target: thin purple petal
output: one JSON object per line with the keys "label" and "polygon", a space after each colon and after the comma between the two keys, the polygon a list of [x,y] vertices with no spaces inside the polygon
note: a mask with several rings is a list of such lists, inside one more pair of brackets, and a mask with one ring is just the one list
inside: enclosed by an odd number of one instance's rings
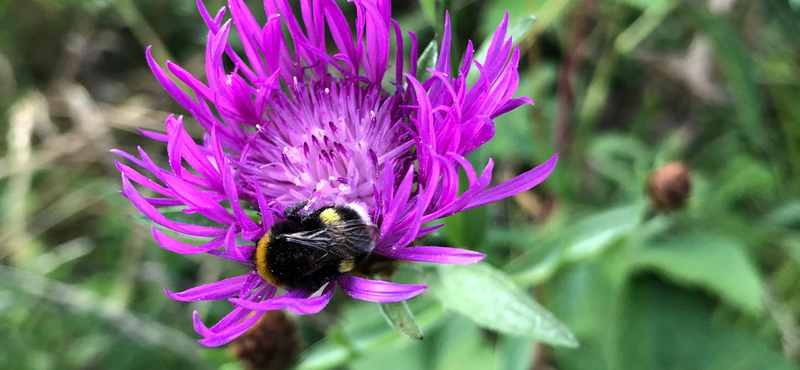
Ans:
{"label": "thin purple petal", "polygon": [[402,301],[416,296],[423,292],[428,287],[423,285],[406,285],[383,281],[371,280],[357,277],[345,274],[337,280],[343,291],[354,298],[367,301],[383,303],[396,302]]}
{"label": "thin purple petal", "polygon": [[287,308],[298,314],[312,314],[321,311],[327,304],[330,300],[333,294],[335,284],[329,283],[325,288],[320,296],[311,298],[307,298],[311,293],[301,290],[295,290],[279,297],[260,302],[256,302],[243,299],[230,299],[231,303],[247,309],[262,311]]}
{"label": "thin purple petal", "polygon": [[200,246],[193,246],[178,241],[168,236],[159,230],[155,226],[151,226],[151,232],[155,240],[162,248],[177,253],[187,255],[205,253],[212,251],[219,248],[223,245],[224,238],[218,237]]}
{"label": "thin purple petal", "polygon": [[173,293],[166,288],[164,288],[165,293],[172,299],[180,301],[203,301],[229,298],[237,295],[240,291],[242,285],[247,281],[249,274],[229,278],[219,281],[203,285],[181,292]]}
{"label": "thin purple petal", "polygon": [[542,164],[512,179],[485,191],[476,196],[464,209],[465,210],[477,207],[500,200],[530,189],[537,185],[546,179],[554,169],[558,158],[557,153],[548,160]]}
{"label": "thin purple petal", "polygon": [[416,246],[412,247],[397,247],[380,250],[374,252],[390,258],[412,261],[446,264],[470,264],[475,263],[485,258],[484,254],[469,250],[447,247],[425,246]]}

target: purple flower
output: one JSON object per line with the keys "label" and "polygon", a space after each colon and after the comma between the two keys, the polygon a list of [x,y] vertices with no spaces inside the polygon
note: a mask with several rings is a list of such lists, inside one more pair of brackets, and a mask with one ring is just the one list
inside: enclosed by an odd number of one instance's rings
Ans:
{"label": "purple flower", "polygon": [[[164,249],[183,254],[205,253],[251,266],[255,243],[278,221],[284,220],[283,209],[304,200],[311,200],[311,208],[356,202],[365,207],[380,232],[373,253],[400,260],[453,264],[473,263],[485,257],[479,253],[461,249],[408,244],[440,227],[422,227],[425,223],[511,196],[534,187],[551,173],[557,157],[503,184],[489,188],[493,164],[491,159],[479,174],[464,157],[494,136],[494,118],[531,101],[527,98],[513,98],[518,82],[519,51],[507,34],[507,16],[496,30],[485,61],[474,61],[471,42],[456,75],[451,75],[450,55],[451,37],[448,19],[437,62],[426,81],[417,81],[418,43],[410,31],[410,58],[406,62],[402,31],[391,17],[389,0],[355,0],[357,19],[349,24],[334,0],[301,0],[301,15],[294,14],[286,0],[264,0],[267,22],[260,26],[241,0],[229,0],[230,20],[224,22],[225,7],[212,17],[200,0],[198,7],[209,30],[206,54],[206,84],[169,61],[165,67],[194,93],[194,98],[181,89],[147,51],[147,60],[158,81],[207,131],[200,146],[184,130],[182,117],[168,117],[165,134],[142,131],[145,136],[166,143],[170,168],[159,168],[140,148],[138,157],[115,150],[139,169],[117,162],[122,175],[123,193],[152,222],[177,233],[208,239],[202,246],[187,245],[153,226],[152,235]],[[199,342],[210,347],[224,344],[246,331],[266,311],[287,308],[298,314],[316,313],[326,306],[336,285],[353,298],[377,302],[401,301],[418,295],[427,287],[370,280],[345,274],[316,292],[295,289],[281,295],[252,268],[249,273],[168,295],[179,301],[229,299],[234,310],[210,328],[195,317],[195,330],[205,338]],[[201,215],[218,226],[196,225],[170,220],[158,210],[166,206],[181,206],[184,213]],[[245,54],[237,54],[228,43],[232,20]],[[463,169],[469,181],[467,190],[460,193],[458,172]],[[469,87],[466,80],[471,68],[478,68],[478,80]],[[155,193],[155,197],[143,197],[132,183]],[[254,220],[245,209],[255,209],[261,215]],[[226,59],[233,63],[233,70],[223,67]],[[381,82],[388,81],[393,88],[385,89]]]}

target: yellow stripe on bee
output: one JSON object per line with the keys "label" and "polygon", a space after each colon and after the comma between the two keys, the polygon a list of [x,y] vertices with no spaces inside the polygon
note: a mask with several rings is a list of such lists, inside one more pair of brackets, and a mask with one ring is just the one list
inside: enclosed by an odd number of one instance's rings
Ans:
{"label": "yellow stripe on bee", "polygon": [[341,261],[338,268],[339,272],[344,273],[351,271],[355,266],[355,261],[352,259],[346,259]]}
{"label": "yellow stripe on bee", "polygon": [[342,221],[339,215],[334,208],[328,208],[320,213],[320,218],[323,224],[327,226],[337,225]]}
{"label": "yellow stripe on bee", "polygon": [[275,278],[269,270],[267,262],[267,253],[269,252],[269,248],[271,240],[271,235],[268,233],[258,241],[257,245],[255,262],[257,271],[262,278],[271,284],[275,286],[280,286]]}

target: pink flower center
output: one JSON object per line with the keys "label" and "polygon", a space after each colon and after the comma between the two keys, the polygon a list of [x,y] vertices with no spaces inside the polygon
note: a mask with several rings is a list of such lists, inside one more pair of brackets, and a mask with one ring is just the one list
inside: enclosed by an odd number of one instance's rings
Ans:
{"label": "pink flower center", "polygon": [[253,182],[257,182],[266,199],[273,199],[285,206],[302,200],[313,199],[316,204],[342,204],[359,200],[371,210],[375,207],[374,185],[387,164],[407,168],[408,161],[402,160],[408,156],[413,141],[403,122],[398,98],[387,96],[380,86],[366,86],[354,81],[332,80],[290,86],[285,93],[273,93],[266,111],[264,123],[251,135],[247,152],[237,164],[239,175],[245,182],[246,192],[254,191]]}

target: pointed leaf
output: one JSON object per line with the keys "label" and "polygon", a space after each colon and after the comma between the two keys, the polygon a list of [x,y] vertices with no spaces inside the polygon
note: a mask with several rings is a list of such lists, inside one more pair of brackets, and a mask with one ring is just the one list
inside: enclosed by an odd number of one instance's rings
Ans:
{"label": "pointed leaf", "polygon": [[479,263],[474,265],[442,266],[430,287],[433,292],[445,306],[465,315],[481,326],[507,334],[524,337],[554,345],[577,347],[578,343],[573,334],[548,311],[535,302],[528,294],[514,284],[504,273],[485,263]]}
{"label": "pointed leaf", "polygon": [[413,314],[404,300],[400,302],[388,303],[379,304],[380,311],[388,323],[398,332],[410,338],[415,339],[422,340],[423,336],[422,331]]}

